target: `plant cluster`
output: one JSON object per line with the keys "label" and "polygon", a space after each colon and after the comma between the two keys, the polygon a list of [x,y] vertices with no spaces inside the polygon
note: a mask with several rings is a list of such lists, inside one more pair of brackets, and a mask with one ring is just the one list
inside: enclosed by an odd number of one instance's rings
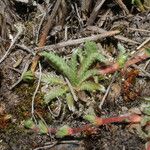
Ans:
{"label": "plant cluster", "polygon": [[105,92],[105,87],[98,82],[97,83],[94,79],[95,76],[99,76],[100,74],[99,70],[92,67],[93,63],[97,61],[104,62],[106,62],[106,59],[98,50],[96,43],[88,41],[84,44],[84,49],[76,49],[73,53],[70,59],[71,60],[66,60],[63,58],[57,55],[53,52],[44,52],[40,53],[40,55],[46,58],[54,69],[62,75],[56,75],[56,73],[52,73],[42,74],[42,77],[41,82],[47,85],[49,85],[50,90],[46,93],[44,95],[44,102],[47,104],[51,102],[54,99],[61,96],[65,98],[67,103],[70,110],[73,111],[75,110],[74,101],[78,101],[78,97],[75,95],[80,91],[94,92],[98,91]]}

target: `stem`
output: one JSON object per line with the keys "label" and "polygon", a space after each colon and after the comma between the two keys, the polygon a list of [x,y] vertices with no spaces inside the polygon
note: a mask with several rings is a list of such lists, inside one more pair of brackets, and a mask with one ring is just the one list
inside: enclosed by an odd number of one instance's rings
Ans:
{"label": "stem", "polygon": [[[142,61],[150,57],[148,54],[145,53],[140,56],[134,56],[136,57],[129,60],[125,63],[125,68],[126,68],[132,65]],[[117,63],[113,64],[112,66],[108,66],[107,68],[100,70],[100,74],[104,75],[107,74],[112,73],[120,69],[119,64]]]}
{"label": "stem", "polygon": [[[97,126],[100,126],[112,123],[118,122],[122,123],[120,122],[135,123],[139,123],[141,121],[142,117],[139,115],[133,114],[131,115],[118,117],[102,118],[96,117],[96,127],[95,127],[91,124],[87,124],[80,127],[73,128],[69,128],[68,133],[68,135],[74,135],[78,133],[84,132],[91,133],[91,134],[94,133],[95,130],[96,132]],[[54,128],[48,128],[48,133],[52,134],[56,134],[56,133],[58,129]],[[40,131],[39,127],[35,126],[36,127],[32,128],[32,130],[38,133],[40,132]]]}
{"label": "stem", "polygon": [[[106,124],[118,122],[119,123],[120,122],[124,122],[139,123],[141,120],[141,116],[134,114],[136,115],[132,114],[134,115],[127,116],[115,117],[102,119],[102,124],[105,125]],[[100,117],[99,119],[101,119]]]}

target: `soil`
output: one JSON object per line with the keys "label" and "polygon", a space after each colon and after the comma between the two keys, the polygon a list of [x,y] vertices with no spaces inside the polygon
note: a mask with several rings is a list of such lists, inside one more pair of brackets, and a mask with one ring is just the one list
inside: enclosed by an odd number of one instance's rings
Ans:
{"label": "soil", "polygon": [[[38,134],[30,130],[24,128],[23,123],[25,120],[31,117],[31,100],[37,84],[37,80],[30,84],[22,82],[10,91],[10,87],[20,78],[21,74],[13,69],[13,67],[17,60],[22,59],[21,63],[15,68],[22,72],[24,67],[28,60],[32,61],[33,56],[29,56],[29,53],[16,46],[14,46],[11,52],[7,57],[0,65],[0,150],[29,150],[44,146],[45,144],[49,145],[53,142],[57,141],[59,143],[48,149],[54,149],[93,150],[91,149],[98,150],[143,150],[145,147],[146,139],[140,138],[136,131],[132,130],[128,124],[112,124],[100,127],[99,128],[96,134],[78,137],[69,137],[62,139],[56,139],[55,136],[43,135]],[[140,69],[138,75],[134,76],[135,81],[129,89],[125,92],[123,79],[128,78],[128,72],[136,70],[133,66],[130,69],[126,70],[124,77],[119,73],[107,97],[103,106],[102,111],[98,110],[97,106],[95,106],[97,115],[106,117],[113,116],[117,116],[121,114],[127,113],[129,109],[141,106],[143,97],[150,97],[150,83],[149,76],[146,76]],[[99,16],[95,21],[94,25],[98,27],[98,19],[110,8],[110,13],[104,21],[102,28],[106,30],[122,28],[122,35],[137,42],[138,44],[121,41],[128,51],[131,52],[135,50],[137,46],[150,37],[150,11],[142,12],[135,8],[127,7],[133,15],[125,15],[120,7],[116,3],[113,2],[109,3],[105,3],[101,9]],[[32,30],[29,26],[34,26],[38,11],[36,6],[28,5],[20,3],[15,3],[13,13],[17,14],[17,18],[25,25],[26,30],[16,44],[24,43],[26,45],[31,48],[36,47],[34,36],[30,30]],[[54,118],[48,113],[48,108],[43,105],[42,95],[38,91],[35,101],[36,112],[45,119],[47,124],[53,127],[59,127],[66,124],[70,126],[79,126],[86,123],[82,118],[83,112],[79,115],[79,111],[72,115],[67,109],[65,114],[58,117]],[[70,1],[67,6],[68,15],[62,26],[66,25],[70,26],[68,39],[73,38],[75,39],[95,34],[91,31],[86,33],[86,28],[84,25],[80,28],[81,23],[77,21],[75,11],[71,8]],[[108,54],[116,58],[117,53],[115,49],[118,40],[112,37],[113,38],[106,38],[97,42],[102,44],[102,47],[108,50]],[[64,34],[64,28],[57,32],[54,27],[58,26],[56,17],[55,25],[53,28],[55,34],[49,33],[46,45],[54,44],[64,40],[63,38]],[[72,47],[69,47],[56,50],[60,55],[69,56],[72,49],[77,45]],[[4,51],[8,46],[9,41],[1,44],[4,45],[0,47],[0,57],[4,56]],[[136,65],[143,68],[147,62],[147,60]],[[46,64],[43,62],[42,66],[44,71],[48,69]],[[150,62],[146,68],[146,72],[150,72]],[[130,29],[137,28],[141,30],[146,30],[145,32],[132,30]],[[111,81],[110,79],[103,84],[107,87]],[[24,6],[26,6],[22,12],[18,11]],[[75,1],[79,9],[80,7],[79,2]],[[98,94],[95,96],[103,97],[103,94]],[[15,31],[13,28],[11,32],[15,35]],[[41,6],[44,1],[40,1]],[[10,119],[6,117],[10,114]],[[5,35],[4,39],[9,37]],[[15,18],[11,19],[15,22]],[[86,18],[82,23],[86,22]],[[89,15],[85,16],[89,18]]]}

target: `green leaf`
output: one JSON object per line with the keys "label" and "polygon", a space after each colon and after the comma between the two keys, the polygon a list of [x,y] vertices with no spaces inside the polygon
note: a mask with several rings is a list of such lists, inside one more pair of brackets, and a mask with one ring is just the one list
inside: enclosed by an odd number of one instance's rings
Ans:
{"label": "green leaf", "polygon": [[80,70],[79,71],[80,76],[81,75],[86,72],[93,63],[97,60],[97,55],[98,57],[99,53],[91,53],[91,54],[87,56],[87,57],[83,59]]}
{"label": "green leaf", "polygon": [[86,41],[84,45],[84,49],[87,56],[88,55],[92,53],[96,53],[98,49],[96,43],[91,41]]}
{"label": "green leaf", "polygon": [[60,71],[60,73],[64,74],[70,81],[72,83],[76,82],[75,81],[75,76],[73,71],[72,70],[65,61],[65,60],[52,52],[43,52],[41,53],[40,54],[40,55],[45,57],[46,58],[51,62],[53,66],[56,70]]}
{"label": "green leaf", "polygon": [[118,63],[120,68],[123,68],[127,60],[128,56],[127,54],[120,54],[118,58],[117,63]]}
{"label": "green leaf", "polygon": [[71,134],[71,128],[67,125],[62,126],[64,127],[59,128],[57,132],[56,133],[56,137],[58,138],[62,138]]}
{"label": "green leaf", "polygon": [[64,79],[54,74],[42,74],[41,82],[43,82],[47,84],[54,85],[60,85],[58,84],[62,85],[60,84],[65,84],[65,81],[63,80]]}
{"label": "green leaf", "polygon": [[79,79],[79,83],[81,83],[89,78],[99,74],[99,70],[96,69],[93,69],[86,71],[84,74],[83,73]]}
{"label": "green leaf", "polygon": [[118,50],[120,51],[119,54],[117,61],[121,69],[122,68],[123,68],[127,60],[128,56],[126,53],[126,50],[124,46],[119,43],[118,44]]}
{"label": "green leaf", "polygon": [[93,124],[95,124],[96,116],[92,115],[88,115],[90,114],[86,115],[82,118],[88,121]]}
{"label": "green leaf", "polygon": [[80,85],[79,90],[85,90],[91,92],[99,91],[103,92],[107,91],[106,90],[104,86],[97,83],[95,83],[90,81],[86,81],[84,82]]}
{"label": "green leaf", "polygon": [[69,110],[74,112],[75,111],[74,100],[71,94],[72,93],[67,93],[66,96],[66,100]]}
{"label": "green leaf", "polygon": [[140,126],[145,126],[149,121],[150,123],[150,116],[146,116],[146,114],[142,119],[140,123],[142,125]]}
{"label": "green leaf", "polygon": [[143,13],[145,11],[144,7],[141,1],[142,0],[132,0],[132,4],[135,4]]}
{"label": "green leaf", "polygon": [[54,87],[54,88],[50,90],[51,91],[44,95],[45,104],[46,103],[47,104],[52,100],[57,97],[64,95],[69,89],[67,86],[61,86],[63,87],[57,86],[58,87]]}
{"label": "green leaf", "polygon": [[72,55],[71,57],[71,61],[70,59],[69,64],[74,73],[78,74],[77,73],[77,67],[78,63],[77,58],[78,54],[78,50],[75,50]]}
{"label": "green leaf", "polygon": [[84,53],[83,55],[84,51],[82,49],[78,48],[77,51],[79,59],[80,64],[81,64],[84,58]]}
{"label": "green leaf", "polygon": [[103,55],[98,52],[98,49],[96,43],[94,42],[87,41],[84,46],[84,50],[85,54],[83,58],[83,60],[81,64],[81,66],[79,72],[80,75],[84,74],[89,68],[96,60],[103,62],[107,61],[106,60],[106,59]]}
{"label": "green leaf", "polygon": [[40,120],[38,125],[40,134],[47,134],[48,133],[48,129],[46,125]]}
{"label": "green leaf", "polygon": [[32,72],[33,71],[28,71],[24,73],[22,79],[22,80],[26,82],[33,81],[34,80],[34,76]]}
{"label": "green leaf", "polygon": [[148,48],[147,47],[146,52],[148,55],[149,57],[150,55],[150,48]]}
{"label": "green leaf", "polygon": [[84,46],[85,54],[86,54],[85,57],[87,57],[93,53],[98,53],[97,57],[97,61],[98,60],[102,62],[105,62],[106,60],[106,59],[103,55],[99,53],[98,48],[96,43],[91,41],[86,41]]}
{"label": "green leaf", "polygon": [[142,112],[145,114],[150,116],[150,107],[145,107]]}
{"label": "green leaf", "polygon": [[126,51],[125,47],[120,43],[117,44],[118,49],[121,53],[125,53]]}
{"label": "green leaf", "polygon": [[33,129],[35,127],[35,123],[33,122],[32,118],[29,119],[24,122],[24,127],[29,129]]}

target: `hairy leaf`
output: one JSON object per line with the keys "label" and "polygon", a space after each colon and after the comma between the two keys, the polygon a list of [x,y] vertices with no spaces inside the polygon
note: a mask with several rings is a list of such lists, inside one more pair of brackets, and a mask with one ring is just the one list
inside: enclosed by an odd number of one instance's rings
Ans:
{"label": "hairy leaf", "polygon": [[118,49],[120,52],[119,53],[118,60],[117,61],[120,67],[120,68],[124,67],[125,62],[126,63],[128,55],[126,54],[126,50],[124,46],[119,43],[118,43],[117,47],[118,45]]}
{"label": "hairy leaf", "polygon": [[54,74],[42,74],[41,82],[45,82],[43,83],[54,85],[65,84],[65,81],[61,78],[58,76]]}
{"label": "hairy leaf", "polygon": [[63,87],[57,86],[59,87],[54,87],[54,88],[50,90],[50,92],[44,95],[44,99],[46,104],[48,104],[51,100],[55,98],[63,95],[69,90],[67,86],[61,86]]}
{"label": "hairy leaf", "polygon": [[78,51],[75,51],[72,55],[70,62],[69,60],[69,65],[72,70],[72,75],[70,72],[70,74],[72,77],[72,81],[69,81],[75,85],[79,84],[78,83],[77,72],[78,60],[77,62]]}
{"label": "hairy leaf", "polygon": [[85,57],[87,57],[93,53],[97,53],[98,55],[97,56],[97,60],[102,61],[100,62],[105,62],[106,60],[106,59],[103,55],[99,53],[98,48],[96,43],[91,41],[87,41],[84,46],[85,54],[86,54]]}
{"label": "hairy leaf", "polygon": [[93,63],[97,60],[97,55],[98,57],[99,53],[92,53],[86,57],[83,61],[81,65],[81,67],[79,71],[79,72],[81,75],[86,72]]}
{"label": "hairy leaf", "polygon": [[35,127],[35,123],[33,122],[32,118],[29,119],[24,122],[24,127],[26,128],[33,129]]}
{"label": "hairy leaf", "polygon": [[66,76],[70,81],[70,82],[74,83],[76,79],[75,78],[74,72],[72,70],[65,61],[65,60],[52,52],[44,52],[40,53],[40,55],[45,57],[54,65],[55,69],[56,69]]}
{"label": "hairy leaf", "polygon": [[147,47],[146,52],[150,57],[150,48],[148,48]]}
{"label": "hairy leaf", "polygon": [[95,69],[91,69],[87,71],[83,74],[82,75],[79,79],[79,83],[81,83],[91,77],[99,74],[99,70]]}
{"label": "hairy leaf", "polygon": [[47,126],[43,123],[44,122],[40,120],[38,125],[40,134],[44,134],[48,133],[48,129]]}
{"label": "hairy leaf", "polygon": [[84,47],[86,55],[88,55],[92,53],[96,53],[98,48],[97,47],[96,43],[91,41],[86,41]]}
{"label": "hairy leaf", "polygon": [[68,125],[64,125],[64,126],[58,129],[56,133],[56,137],[61,138],[62,138],[71,134],[71,129]]}
{"label": "hairy leaf", "polygon": [[97,83],[95,83],[90,81],[86,81],[82,83],[79,88],[81,90],[85,90],[91,92],[100,91],[105,92],[105,87],[104,86]]}
{"label": "hairy leaf", "polygon": [[71,94],[72,93],[67,93],[66,96],[66,100],[69,110],[74,112],[75,111],[74,100]]}
{"label": "hairy leaf", "polygon": [[34,76],[32,72],[33,71],[28,71],[24,73],[22,79],[24,81],[28,82],[29,81],[33,81],[34,80]]}

